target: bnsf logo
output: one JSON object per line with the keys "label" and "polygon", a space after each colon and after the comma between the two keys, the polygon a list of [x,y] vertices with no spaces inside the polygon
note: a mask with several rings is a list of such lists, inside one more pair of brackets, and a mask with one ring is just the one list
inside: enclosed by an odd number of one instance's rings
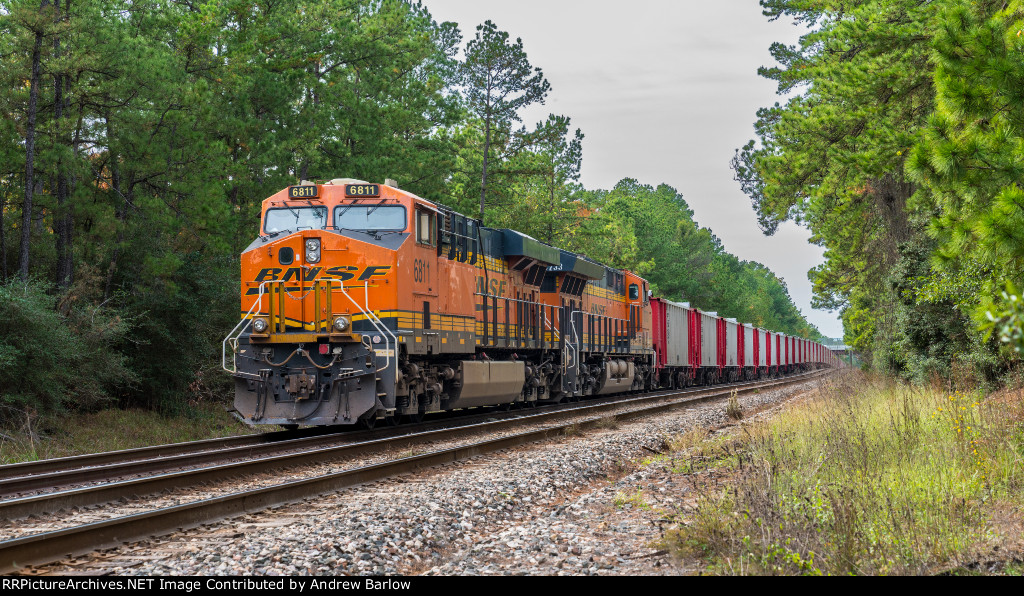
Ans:
{"label": "bnsf logo", "polygon": [[[336,279],[344,282],[350,280],[367,281],[372,279],[386,276],[392,266],[369,266],[364,269],[352,266],[338,266],[325,269],[321,267],[310,267],[303,272],[302,268],[294,267],[285,269],[281,268],[267,268],[261,269],[255,278],[254,282],[275,281],[311,282],[319,279]],[[245,294],[258,294],[258,288],[250,288]]]}

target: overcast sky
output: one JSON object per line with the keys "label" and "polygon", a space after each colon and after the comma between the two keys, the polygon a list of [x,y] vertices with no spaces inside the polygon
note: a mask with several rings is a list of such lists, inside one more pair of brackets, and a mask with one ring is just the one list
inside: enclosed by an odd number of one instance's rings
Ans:
{"label": "overcast sky", "polygon": [[513,38],[521,38],[531,63],[543,71],[552,88],[545,105],[528,108],[524,113],[524,122],[531,127],[551,113],[567,115],[584,134],[581,184],[590,189],[609,189],[626,177],[654,186],[664,182],[678,190],[693,210],[698,224],[712,229],[728,251],[742,259],[761,262],[786,281],[791,297],[809,321],[828,337],[842,337],[842,326],[836,314],[810,309],[811,288],[806,271],[823,262],[823,249],[808,243],[809,231],[788,221],[771,238],[762,235],[750,202],[733,179],[729,163],[735,151],[753,137],[756,110],[780,100],[773,83],[756,75],[758,66],[775,64],[768,51],[772,42],[796,43],[801,30],[788,21],[768,22],[756,0],[615,0],[424,0],[436,20],[458,22],[465,41],[475,36],[475,27],[489,19]]}

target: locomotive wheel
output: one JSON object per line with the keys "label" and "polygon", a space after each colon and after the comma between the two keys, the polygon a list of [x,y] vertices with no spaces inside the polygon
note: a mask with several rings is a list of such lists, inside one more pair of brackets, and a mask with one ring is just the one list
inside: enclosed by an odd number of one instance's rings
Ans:
{"label": "locomotive wheel", "polygon": [[400,422],[399,417],[395,415],[387,415],[384,420],[387,426],[397,426]]}
{"label": "locomotive wheel", "polygon": [[363,428],[368,430],[372,430],[376,425],[377,420],[375,416],[367,418],[359,420],[359,425]]}

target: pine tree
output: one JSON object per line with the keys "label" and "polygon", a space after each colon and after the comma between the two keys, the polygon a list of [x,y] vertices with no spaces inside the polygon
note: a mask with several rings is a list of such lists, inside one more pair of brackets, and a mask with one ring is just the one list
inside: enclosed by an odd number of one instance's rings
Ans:
{"label": "pine tree", "polygon": [[[493,169],[493,161],[499,162],[516,154],[525,147],[525,130],[512,132],[513,122],[521,122],[519,110],[534,103],[543,104],[550,87],[541,70],[531,65],[524,50],[521,38],[511,43],[507,32],[499,31],[494,23],[489,20],[477,27],[476,37],[468,43],[462,73],[462,79],[469,109],[482,126],[482,155],[480,189],[480,220],[484,219],[489,187],[489,169]],[[492,158],[496,144],[502,146],[497,156]]]}
{"label": "pine tree", "polygon": [[[817,304],[843,310],[846,322],[856,313],[869,313],[857,325],[889,326],[885,333],[859,332],[859,339],[899,335],[889,314],[897,308],[898,298],[892,293],[890,275],[905,256],[900,247],[925,235],[912,199],[917,189],[903,172],[908,152],[932,109],[934,99],[930,42],[934,34],[935,5],[914,0],[874,0],[807,2],[800,0],[761,0],[765,14],[771,18],[787,17],[811,27],[796,46],[773,44],[770,51],[780,66],[760,68],[760,74],[778,83],[779,93],[791,96],[786,102],[758,110],[756,127],[757,138],[738,151],[733,163],[737,179],[752,201],[764,231],[771,235],[783,221],[792,220],[810,227],[813,242],[825,246],[826,263],[812,273]],[[867,355],[878,346],[855,343],[856,337],[847,340]]]}

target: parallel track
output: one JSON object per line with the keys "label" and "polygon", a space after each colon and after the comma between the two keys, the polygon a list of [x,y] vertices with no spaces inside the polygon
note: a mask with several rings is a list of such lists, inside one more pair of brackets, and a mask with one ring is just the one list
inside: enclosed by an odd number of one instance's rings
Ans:
{"label": "parallel track", "polygon": [[[345,430],[329,427],[256,434],[173,444],[13,464],[0,466],[0,499],[15,500],[38,496],[39,492],[68,487],[79,489],[81,494],[89,494],[89,484],[110,483],[122,479],[162,475],[202,466],[216,466],[257,458],[269,459],[273,456],[335,446],[392,438],[424,432],[499,420],[527,419],[535,410],[505,412],[493,411],[452,416],[443,414],[423,423],[366,430]],[[629,403],[646,398],[657,399],[704,391],[708,387],[698,387],[679,391],[662,391],[650,393],[638,398],[632,395],[604,397],[588,400],[587,404],[610,404]],[[576,403],[541,406],[545,412],[566,410],[579,411],[582,406]],[[5,508],[4,501],[0,501],[0,518],[15,519],[20,516]],[[46,512],[40,509],[27,512],[22,516]],[[78,505],[94,505],[104,501],[95,500]],[[285,458],[284,465],[302,462]],[[743,387],[751,383],[740,383],[728,387]]]}
{"label": "parallel track", "polygon": [[[568,418],[589,417],[583,422],[567,423],[452,448],[319,476],[95,523],[0,542],[0,573],[10,573],[26,566],[44,564],[71,556],[165,534],[303,499],[327,492],[420,469],[457,461],[487,453],[559,436],[570,426],[586,428],[611,417],[621,420],[656,414],[671,409],[727,396],[733,392],[744,393],[805,382],[819,377],[828,371],[818,371],[781,379],[647,395],[550,411],[507,419],[325,447],[103,485],[0,502],[0,517],[10,520],[57,510],[88,506],[123,499],[131,499],[154,492],[291,466],[324,462],[479,433],[505,431],[526,423],[554,423]],[[612,414],[625,405],[638,409]],[[312,437],[304,440],[323,441],[328,437]]]}

